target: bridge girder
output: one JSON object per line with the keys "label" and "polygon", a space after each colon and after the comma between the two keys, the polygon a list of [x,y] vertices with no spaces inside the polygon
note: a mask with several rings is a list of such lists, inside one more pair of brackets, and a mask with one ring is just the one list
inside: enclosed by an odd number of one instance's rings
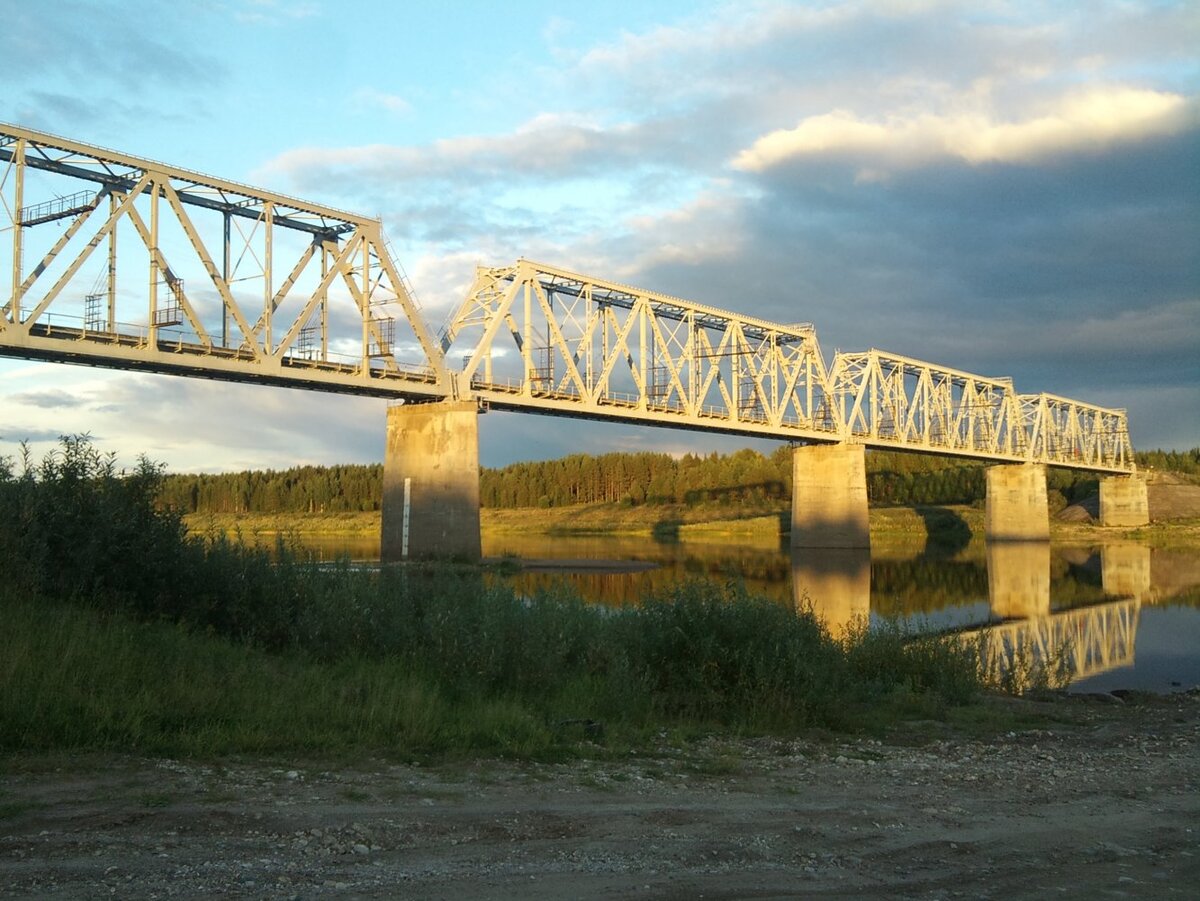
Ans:
{"label": "bridge girder", "polygon": [[0,311],[2,351],[24,356],[189,374],[201,371],[216,378],[310,385],[330,390],[430,397],[443,396],[450,383],[440,348],[429,334],[404,275],[389,250],[380,222],[217,178],[11,126],[0,126],[0,234],[8,238],[8,248],[0,244],[0,267],[7,268],[9,291]]}

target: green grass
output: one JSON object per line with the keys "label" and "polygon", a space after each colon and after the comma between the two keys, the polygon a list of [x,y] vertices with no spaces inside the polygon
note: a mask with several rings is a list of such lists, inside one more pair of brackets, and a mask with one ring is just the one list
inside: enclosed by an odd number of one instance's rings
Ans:
{"label": "green grass", "polygon": [[275,654],[165,624],[132,622],[126,617],[41,602],[7,600],[3,605],[6,625],[0,639],[0,750],[108,749],[161,753],[205,754],[239,752],[328,751],[373,748],[410,752],[478,751],[519,754],[546,746],[548,730],[517,704],[500,699],[460,699],[451,703],[435,685],[393,662],[353,659],[322,663],[294,653]]}
{"label": "green grass", "polygon": [[[637,610],[611,612],[560,598],[529,602],[491,590],[477,599],[438,600],[435,592],[355,607],[344,594],[306,618],[309,645],[269,651],[211,633],[58,603],[7,597],[0,604],[7,625],[0,639],[0,751],[117,750],[173,754],[377,752],[411,757],[491,754],[535,758],[611,754],[651,745],[662,729],[683,738],[708,734],[796,734],[813,726],[842,730],[873,728],[877,719],[912,714],[892,703],[898,689],[918,699],[921,715],[938,715],[971,699],[978,686],[972,662],[955,653],[930,651],[930,643],[901,643],[863,635],[847,646],[831,640],[816,622],[777,605],[698,583]],[[599,733],[560,725],[580,718],[602,724]]]}
{"label": "green grass", "polygon": [[169,754],[381,752],[406,756],[495,754],[526,757],[621,753],[654,745],[655,736],[794,734],[809,729],[853,730],[905,715],[938,716],[975,698],[981,689],[977,656],[954,639],[914,639],[896,632],[861,633],[835,641],[811,614],[746,594],[738,585],[699,581],[669,586],[635,606],[616,609],[587,604],[561,586],[526,595],[476,566],[422,564],[371,570],[307,563],[282,544],[272,554],[218,537],[187,538],[178,519],[153,507],[160,473],[146,461],[129,477],[82,439],[65,439],[62,450],[18,476],[0,460],[0,519],[14,525],[0,548],[0,618],[0,751],[129,750]]}

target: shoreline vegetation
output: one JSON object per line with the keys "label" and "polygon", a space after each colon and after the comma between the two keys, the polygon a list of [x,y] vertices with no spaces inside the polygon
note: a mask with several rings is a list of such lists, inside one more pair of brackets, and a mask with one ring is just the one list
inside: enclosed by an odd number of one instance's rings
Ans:
{"label": "shoreline vegetation", "polygon": [[[634,607],[590,605],[560,582],[526,593],[484,567],[444,563],[375,568],[314,564],[283,543],[271,551],[215,533],[189,537],[179,514],[161,505],[162,469],[144,458],[128,472],[84,437],[73,437],[39,462],[0,459],[0,518],[11,526],[0,548],[0,615],[0,754],[100,751],[188,755],[255,753],[380,754],[424,758],[499,756],[538,760],[651,754],[710,735],[787,737],[817,732],[887,735],[912,722],[973,723],[985,733],[1001,726],[981,712],[992,692],[1058,685],[1054,659],[1022,659],[996,683],[985,681],[982,644],[951,637],[858,628],[835,638],[810,608],[750,594],[740,583],[699,580],[671,584]],[[693,505],[678,530],[703,523],[701,505]],[[343,528],[358,522],[354,516],[333,518]],[[638,511],[618,503],[622,517]]]}
{"label": "shoreline vegetation", "polygon": [[310,563],[281,546],[273,553],[219,537],[188,537],[177,514],[156,506],[163,473],[144,459],[128,474],[83,438],[70,438],[38,464],[0,461],[0,516],[14,527],[0,549],[0,614],[0,752],[113,751],[194,755],[241,753],[378,753],[440,757],[492,755],[547,759],[618,755],[711,734],[791,736],[816,730],[881,734],[900,721],[955,718],[986,694],[978,645],[952,638],[860,629],[835,639],[811,611],[750,594],[737,584],[695,580],[665,588],[636,607],[610,608],[586,603],[561,584],[526,595],[492,572],[470,565],[426,564],[371,569]]}
{"label": "shoreline vegetation", "polygon": [[[671,457],[654,453],[586,455],[481,470],[481,526],[486,533],[647,536],[660,541],[782,541],[790,529],[791,449],[783,447],[768,457],[748,449],[725,455]],[[268,540],[276,536],[373,538],[379,536],[382,465],[314,466],[213,475],[164,475],[158,502],[180,514],[190,534]],[[866,455],[872,541],[886,545],[928,542],[961,545],[983,538],[984,465],[952,459],[877,451]],[[1053,541],[1075,543],[1130,539],[1169,544],[1200,539],[1200,450],[1152,451],[1137,454],[1138,466],[1151,477],[1151,515],[1162,520],[1145,527],[1118,529],[1097,526],[1096,475],[1051,468],[1047,475]]]}

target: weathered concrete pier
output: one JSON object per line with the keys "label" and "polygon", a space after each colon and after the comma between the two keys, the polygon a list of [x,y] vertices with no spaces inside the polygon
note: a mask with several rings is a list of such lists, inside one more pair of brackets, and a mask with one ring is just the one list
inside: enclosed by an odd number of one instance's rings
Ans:
{"label": "weathered concrete pier", "polygon": [[454,401],[441,403],[395,405],[388,408],[381,527],[381,560],[388,561],[441,557],[477,560],[481,557],[479,472],[478,408],[475,402]]}

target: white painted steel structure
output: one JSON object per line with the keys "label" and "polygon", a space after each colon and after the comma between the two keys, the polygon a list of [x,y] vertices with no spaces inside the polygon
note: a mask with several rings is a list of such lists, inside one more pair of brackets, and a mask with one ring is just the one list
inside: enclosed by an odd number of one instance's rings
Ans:
{"label": "white painted steel structure", "polygon": [[466,299],[441,332],[443,350],[465,360],[458,391],[498,407],[816,442],[857,442],[872,447],[912,450],[1005,462],[1032,462],[1106,472],[1128,472],[1134,469],[1125,413],[1048,395],[1017,395],[1010,379],[988,378],[878,351],[836,354],[827,367],[812,324],[781,325],[522,259],[512,266],[479,269]]}
{"label": "white painted steel structure", "polygon": [[442,353],[427,331],[402,271],[389,251],[380,222],[183,169],[12,126],[0,125],[0,236],[1,286],[0,353],[22,357],[358,393],[436,400],[451,389]]}
{"label": "white painted steel structure", "polygon": [[[778,324],[524,260],[510,266],[480,269],[467,298],[434,338],[378,221],[172,166],[0,123],[0,354],[13,356],[381,396],[415,402],[455,398],[507,409],[814,442],[846,442],[1007,462],[1035,462],[1118,474],[1134,470],[1125,413],[1047,395],[1018,395],[1009,380],[986,378],[877,351],[837,355],[827,366],[811,324]],[[445,360],[462,354],[463,370],[451,371]]]}

